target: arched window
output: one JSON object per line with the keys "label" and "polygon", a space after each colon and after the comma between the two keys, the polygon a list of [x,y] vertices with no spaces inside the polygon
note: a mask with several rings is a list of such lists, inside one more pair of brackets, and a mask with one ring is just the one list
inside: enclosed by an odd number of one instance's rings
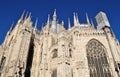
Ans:
{"label": "arched window", "polygon": [[57,69],[54,69],[52,72],[52,73],[51,77],[57,77]]}
{"label": "arched window", "polygon": [[54,49],[52,52],[52,58],[56,58],[58,56],[58,52],[57,49]]}
{"label": "arched window", "polygon": [[85,50],[87,50],[87,54],[88,64],[90,72],[90,77],[111,77],[111,72],[110,74],[109,66],[106,54],[105,51],[106,53],[106,49],[105,48],[101,43],[94,39],[93,39],[89,41],[87,45],[87,49]]}

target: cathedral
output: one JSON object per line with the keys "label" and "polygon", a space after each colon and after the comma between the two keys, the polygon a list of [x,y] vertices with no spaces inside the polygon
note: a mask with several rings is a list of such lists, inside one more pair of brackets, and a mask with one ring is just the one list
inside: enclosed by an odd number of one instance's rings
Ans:
{"label": "cathedral", "polygon": [[[48,19],[45,25],[42,25],[42,29],[38,31],[37,26],[38,20],[36,20],[34,25],[31,19],[31,13],[27,14],[24,11],[20,18],[17,22],[16,25],[12,25],[8,32],[7,33],[4,41],[0,47],[0,77],[120,77],[120,45],[113,32],[110,25],[107,17],[105,13],[101,11],[95,16],[97,27],[94,27],[94,26],[93,22],[89,20],[87,13],[86,16],[86,23],[83,24],[79,22],[78,16],[75,12],[73,16],[74,22],[73,20],[74,24],[75,25],[71,26],[70,19],[68,19],[68,29],[66,29],[63,21],[60,23],[57,19],[56,9],[55,11],[54,9],[53,17],[54,18],[50,19],[50,15],[48,15]],[[12,27],[15,26],[14,28]]]}

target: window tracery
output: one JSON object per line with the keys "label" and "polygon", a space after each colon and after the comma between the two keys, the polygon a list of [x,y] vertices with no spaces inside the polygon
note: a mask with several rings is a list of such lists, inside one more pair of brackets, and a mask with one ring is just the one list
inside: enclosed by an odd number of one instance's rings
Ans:
{"label": "window tracery", "polygon": [[101,43],[94,39],[93,39],[89,41],[87,45],[87,49],[85,50],[87,50],[87,54],[88,64],[90,72],[90,77],[111,77],[111,72],[110,74],[109,66],[107,58],[105,51],[106,51],[105,48]]}

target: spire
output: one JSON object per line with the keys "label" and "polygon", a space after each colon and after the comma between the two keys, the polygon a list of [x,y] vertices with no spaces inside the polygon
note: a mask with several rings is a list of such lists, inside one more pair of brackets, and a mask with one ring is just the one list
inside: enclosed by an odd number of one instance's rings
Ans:
{"label": "spire", "polygon": [[20,19],[23,20],[25,12],[25,9],[22,14]]}
{"label": "spire", "polygon": [[68,19],[68,29],[70,29],[71,28],[70,19],[69,17]]}
{"label": "spire", "polygon": [[90,24],[89,17],[88,19],[88,14],[86,12],[86,19],[88,24]]}
{"label": "spire", "polygon": [[24,10],[19,20],[18,19],[18,23],[20,23],[24,21],[24,18],[25,10]]}
{"label": "spire", "polygon": [[30,11],[28,18],[29,19],[31,20],[31,13]]}
{"label": "spire", "polygon": [[27,16],[26,14],[26,19],[25,17],[26,22],[31,22],[31,11]]}
{"label": "spire", "polygon": [[74,26],[77,26],[77,21],[75,13],[73,13],[74,15]]}
{"label": "spire", "polygon": [[91,18],[91,25],[94,29],[94,24]]}
{"label": "spire", "polygon": [[51,30],[55,32],[56,32],[57,28],[57,20],[56,9],[54,11],[53,18],[51,26]]}
{"label": "spire", "polygon": [[36,18],[35,25],[33,31],[34,32],[36,33],[38,22],[38,18]]}
{"label": "spire", "polygon": [[78,25],[79,23],[78,14],[76,12],[76,18]]}
{"label": "spire", "polygon": [[31,17],[31,11],[29,14],[29,17]]}
{"label": "spire", "polygon": [[62,24],[62,29],[60,30],[65,30],[64,25],[64,21],[62,21],[61,26]]}
{"label": "spire", "polygon": [[14,24],[14,22],[13,22],[7,34],[7,35],[10,34],[11,30],[12,31]]}
{"label": "spire", "polygon": [[56,21],[57,19],[56,10],[55,8],[53,16],[53,20]]}
{"label": "spire", "polygon": [[24,26],[27,27],[31,27],[32,28],[33,21],[32,23],[31,18],[31,11],[29,14],[27,11],[24,21],[23,25],[24,23],[23,28]]}
{"label": "spire", "polygon": [[48,17],[47,24],[51,23],[50,22],[50,14],[48,14]]}
{"label": "spire", "polygon": [[27,11],[25,18],[26,20],[28,16],[28,12]]}
{"label": "spire", "polygon": [[10,33],[12,31],[14,24],[14,23],[13,21],[9,31]]}
{"label": "spire", "polygon": [[46,26],[46,29],[49,29],[50,25],[50,14],[48,14],[48,18]]}
{"label": "spire", "polygon": [[37,18],[35,23],[35,27],[33,28],[37,29],[38,22],[38,18]]}

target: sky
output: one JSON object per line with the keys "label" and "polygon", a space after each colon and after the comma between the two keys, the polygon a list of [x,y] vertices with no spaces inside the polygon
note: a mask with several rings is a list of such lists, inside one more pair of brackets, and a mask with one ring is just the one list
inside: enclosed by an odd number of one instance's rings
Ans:
{"label": "sky", "polygon": [[16,24],[21,15],[24,10],[32,13],[32,20],[34,25],[36,18],[38,18],[38,29],[40,29],[42,24],[42,23],[46,23],[48,14],[50,14],[50,18],[52,19],[52,17],[54,9],[58,10],[57,11],[57,17],[60,23],[61,23],[62,19],[63,20],[65,24],[65,27],[67,27],[68,19],[69,17],[72,25],[73,25],[73,12],[77,12],[78,14],[79,19],[80,23],[86,23],[86,12],[91,20],[92,19],[96,27],[95,17],[97,14],[98,13],[101,11],[105,12],[107,15],[112,29],[115,34],[117,39],[120,41],[120,0],[0,0],[0,45],[3,42],[7,32],[9,29],[12,23]]}

